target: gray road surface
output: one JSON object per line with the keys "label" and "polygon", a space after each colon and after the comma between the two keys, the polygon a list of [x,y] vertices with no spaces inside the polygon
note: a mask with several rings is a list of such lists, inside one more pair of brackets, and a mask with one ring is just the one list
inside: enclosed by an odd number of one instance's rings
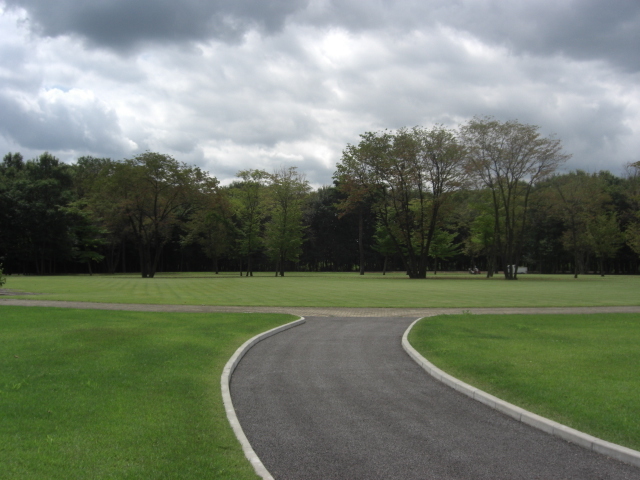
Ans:
{"label": "gray road surface", "polygon": [[370,318],[340,318],[310,317],[305,325],[285,331],[254,346],[242,360],[232,377],[231,392],[239,420],[256,453],[276,479],[475,479],[640,479],[640,470],[568,443],[515,421],[437,382],[413,362],[401,348],[401,335],[413,319],[404,317]]}
{"label": "gray road surface", "polygon": [[[602,313],[623,313],[640,312],[640,306],[565,307],[550,307],[458,308],[360,308],[338,307],[292,307],[240,306],[182,305],[148,304],[130,304],[45,300],[40,300],[35,296],[28,299],[18,299],[0,298],[0,305],[15,306],[25,306],[115,310],[161,312],[207,313],[212,312],[234,312],[285,313],[302,316],[357,317],[411,317],[416,318],[441,314],[455,314],[467,312],[478,314],[553,314],[572,313],[579,314]],[[0,296],[18,293],[4,289],[0,289]]]}

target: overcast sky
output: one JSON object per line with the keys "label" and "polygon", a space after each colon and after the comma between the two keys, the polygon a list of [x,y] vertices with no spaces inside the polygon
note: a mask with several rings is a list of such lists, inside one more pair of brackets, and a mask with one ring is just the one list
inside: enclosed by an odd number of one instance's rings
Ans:
{"label": "overcast sky", "polygon": [[315,186],[329,183],[346,143],[357,143],[362,132],[407,126],[458,125],[478,114],[539,125],[545,135],[556,134],[572,157],[563,170],[581,168],[592,172],[605,169],[621,175],[625,163],[640,160],[640,2],[636,0],[308,0],[0,0],[0,154],[18,151],[30,159],[47,150],[68,163],[85,154],[121,160],[147,150],[170,154],[181,161],[199,166],[227,182],[239,169],[297,166]]}

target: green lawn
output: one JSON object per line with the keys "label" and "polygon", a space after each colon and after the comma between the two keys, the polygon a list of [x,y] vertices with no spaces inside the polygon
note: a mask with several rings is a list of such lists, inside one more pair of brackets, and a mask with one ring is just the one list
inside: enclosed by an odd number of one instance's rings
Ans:
{"label": "green lawn", "polygon": [[[171,314],[15,307],[0,307],[0,478],[256,478],[228,424],[221,401],[220,378],[222,368],[238,346],[251,336],[292,320],[291,316],[252,314]],[[487,316],[471,315],[433,317],[417,324],[410,338],[415,347],[443,370],[508,401],[578,429],[633,448],[640,448],[640,314],[612,315]],[[17,298],[126,303],[279,306],[404,307],[479,307],[640,305],[640,277],[557,276],[528,275],[515,282],[465,275],[431,275],[425,280],[408,280],[404,275],[356,274],[292,274],[280,279],[267,272],[249,278],[231,274],[161,274],[153,280],[132,275],[104,276],[9,277],[5,288],[40,294]]]}
{"label": "green lawn", "polygon": [[50,308],[8,307],[0,307],[0,478],[23,479],[85,479],[89,478],[150,479],[257,478],[246,459],[227,421],[220,394],[220,377],[224,366],[235,350],[248,338],[294,319],[287,315],[250,314],[184,314],[96,311]]}
{"label": "green lawn", "polygon": [[415,326],[409,337],[411,343],[422,355],[444,371],[472,385],[518,406],[600,438],[635,449],[640,449],[640,314],[540,315],[474,315],[468,314],[432,317],[424,319]]}
{"label": "green lawn", "polygon": [[39,293],[35,299],[128,303],[212,305],[356,307],[488,307],[573,306],[640,305],[640,276],[585,276],[575,279],[570,275],[522,275],[518,281],[506,281],[500,277],[490,279],[466,274],[429,276],[426,280],[411,280],[400,274],[383,276],[379,273],[360,276],[356,273],[340,274],[289,274],[284,277],[274,277],[272,273],[265,273],[250,277],[241,277],[236,274],[159,274],[155,279],[144,279],[134,275],[54,276],[10,276],[5,287],[18,291]]}

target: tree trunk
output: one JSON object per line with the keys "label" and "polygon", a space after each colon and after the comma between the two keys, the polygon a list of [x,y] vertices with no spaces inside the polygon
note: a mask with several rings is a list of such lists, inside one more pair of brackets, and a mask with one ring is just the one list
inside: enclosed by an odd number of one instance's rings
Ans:
{"label": "tree trunk", "polygon": [[285,255],[281,255],[280,262],[280,276],[283,277],[284,277],[284,270],[285,272],[284,265],[285,261],[284,256]]}
{"label": "tree trunk", "polygon": [[110,242],[108,250],[108,253],[105,258],[107,266],[107,270],[109,274],[115,274],[115,271],[120,258],[119,252],[117,250],[114,242]]}
{"label": "tree trunk", "polygon": [[161,244],[156,247],[156,251],[151,262],[151,251],[149,256],[150,264],[149,274],[149,278],[154,278],[155,274],[157,270],[157,267],[162,257],[162,253],[163,245]]}
{"label": "tree trunk", "polygon": [[417,278],[426,278],[428,268],[426,260],[425,260],[421,258],[419,261],[418,272]]}
{"label": "tree trunk", "polygon": [[598,264],[601,278],[605,276],[604,269],[604,259],[600,257],[599,259],[598,257]]}
{"label": "tree trunk", "polygon": [[123,273],[127,273],[126,264],[126,243],[124,239],[122,241],[122,269]]}
{"label": "tree trunk", "polygon": [[513,278],[513,269],[515,268],[513,265],[509,264],[507,259],[503,257],[502,261],[503,265],[504,276],[506,280],[512,280]]}
{"label": "tree trunk", "polygon": [[148,270],[149,266],[147,250],[140,240],[139,249],[140,262],[141,270],[141,274],[142,278],[147,278],[149,273]]}
{"label": "tree trunk", "polygon": [[365,258],[363,241],[364,233],[363,235],[364,227],[364,222],[363,218],[362,209],[359,210],[358,231],[359,257],[359,274],[364,276],[365,272]]}

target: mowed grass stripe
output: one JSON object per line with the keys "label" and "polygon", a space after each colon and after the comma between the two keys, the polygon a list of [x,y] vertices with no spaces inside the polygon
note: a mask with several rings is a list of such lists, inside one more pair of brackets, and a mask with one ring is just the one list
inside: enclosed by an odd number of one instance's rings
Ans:
{"label": "mowed grass stripe", "polygon": [[635,449],[640,449],[640,314],[538,315],[467,315],[440,316],[424,319],[415,326],[409,338],[412,345],[424,356],[441,369],[465,382],[530,411],[603,439]]}
{"label": "mowed grass stripe", "polygon": [[287,315],[251,314],[196,314],[152,313],[16,307],[0,307],[0,478],[23,479],[44,478],[57,479],[113,478],[196,479],[209,478],[252,479],[256,477],[228,423],[220,394],[220,377],[224,366],[235,350],[250,337],[295,319]]}
{"label": "mowed grass stripe", "polygon": [[499,277],[488,279],[479,276],[459,275],[431,275],[425,280],[411,280],[399,274],[383,276],[379,274],[290,274],[284,278],[262,273],[252,277],[241,277],[237,274],[211,275],[160,274],[155,279],[145,279],[135,276],[110,276],[106,275],[80,276],[31,277],[13,276],[9,277],[6,287],[19,291],[38,293],[37,299],[117,303],[177,304],[206,305],[344,307],[429,307],[433,308],[464,307],[609,306],[640,305],[640,276],[586,276],[576,279],[569,275],[524,275],[517,281],[506,281]]}

